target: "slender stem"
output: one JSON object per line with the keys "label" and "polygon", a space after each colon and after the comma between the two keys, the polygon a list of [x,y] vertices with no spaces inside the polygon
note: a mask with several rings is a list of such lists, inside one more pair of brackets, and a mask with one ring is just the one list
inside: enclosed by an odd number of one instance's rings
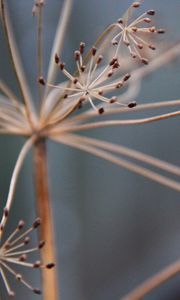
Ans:
{"label": "slender stem", "polygon": [[112,126],[124,126],[139,125],[151,123],[157,121],[159,121],[175,117],[180,115],[180,111],[174,111],[176,112],[166,113],[168,114],[159,115],[147,118],[136,119],[118,120],[108,120],[90,123],[80,125],[70,126],[68,129],[68,126],[63,128],[62,125],[58,130],[58,127],[52,130],[52,133],[55,134],[57,133],[58,134],[61,132],[73,132],[86,130],[90,129],[101,128]]}
{"label": "slender stem", "polygon": [[19,101],[15,94],[13,92],[7,85],[6,83],[1,80],[0,81],[0,90],[8,99],[6,100],[11,101],[13,101],[11,102],[17,104],[15,105],[20,105]]}
{"label": "slender stem", "polygon": [[[129,107],[120,107],[120,108],[117,106],[113,108],[108,108],[105,113],[105,116],[113,114],[118,114],[131,113],[144,111],[157,109],[162,108],[170,107],[171,108],[175,106],[180,106],[180,99],[176,99],[178,100],[173,100],[156,102],[152,102],[144,104],[139,104],[135,107],[132,109],[127,108]],[[68,122],[76,123],[78,121],[83,121],[97,117],[97,112],[96,112],[92,110],[91,111],[83,112],[83,114],[80,114],[71,118]]]}
{"label": "slender stem", "polygon": [[5,33],[7,40],[7,45],[9,50],[10,56],[15,73],[19,86],[20,90],[26,109],[27,116],[30,122],[32,121],[32,114],[34,118],[35,117],[33,104],[32,101],[30,92],[27,83],[20,58],[18,50],[15,41],[12,31],[12,28],[9,17],[8,18],[8,13],[5,0],[0,0],[1,18]]}
{"label": "slender stem", "polygon": [[14,196],[15,191],[19,174],[23,164],[24,160],[25,159],[28,152],[32,146],[35,140],[35,137],[32,136],[24,145],[20,153],[14,168],[10,183],[10,185],[7,199],[6,203],[5,208],[6,213],[4,213],[0,224],[0,240],[3,232],[3,230],[7,221],[7,218],[8,216],[13,202]]}
{"label": "slender stem", "polygon": [[[37,34],[37,52],[38,70],[38,78],[40,78],[42,76],[43,72],[43,36],[42,32],[43,26],[43,7],[44,4],[43,4],[39,6],[38,13],[38,17]],[[39,99],[40,103],[42,99],[42,84],[41,86],[38,82],[38,87]]]}
{"label": "slender stem", "polygon": [[132,163],[129,161],[118,157],[112,154],[107,151],[103,150],[100,149],[80,141],[79,139],[77,140],[75,136],[69,134],[69,135],[57,137],[58,136],[51,136],[51,139],[55,141],[84,151],[93,155],[104,159],[122,167],[130,171],[145,177],[161,184],[165,186],[173,189],[179,192],[180,192],[180,182],[175,181],[169,178],[159,174],[146,168],[139,166],[136,164]]}
{"label": "slender stem", "polygon": [[[42,257],[41,258],[44,265],[51,261],[55,262],[55,251],[54,236],[54,232],[52,218],[52,213],[50,203],[48,187],[47,161],[46,150],[46,144],[44,139],[40,139],[35,143],[34,154],[34,167],[35,183],[37,199],[37,208],[38,214],[42,221],[42,224],[40,230],[40,239],[46,241],[46,246],[43,248],[41,253]],[[53,270],[42,269],[43,290],[44,300],[57,300],[58,298],[56,268],[52,269]]]}
{"label": "slender stem", "polygon": [[153,290],[167,281],[178,274],[180,274],[180,260],[178,260],[178,261],[172,264],[150,278],[148,279],[139,286],[136,288],[131,292],[129,294],[122,298],[122,300],[138,300],[142,299]]}
{"label": "slender stem", "polygon": [[177,166],[159,159],[153,157],[136,150],[134,150],[124,146],[111,143],[95,139],[86,137],[85,136],[71,135],[71,137],[75,137],[80,143],[85,143],[95,147],[105,149],[103,150],[109,151],[120,154],[129,158],[139,160],[137,161],[142,162],[148,164],[152,166],[179,176],[180,176],[180,167]]}
{"label": "slender stem", "polygon": [[[47,77],[47,81],[53,83],[58,69],[55,63],[53,63],[54,59],[54,56],[57,52],[60,56],[62,51],[64,38],[66,33],[67,26],[69,21],[72,8],[73,0],[65,0],[63,6],[62,11],[60,15],[59,22],[57,28],[51,54],[51,58],[50,59],[48,73]],[[46,92],[47,94],[48,90],[49,90],[47,86]]]}

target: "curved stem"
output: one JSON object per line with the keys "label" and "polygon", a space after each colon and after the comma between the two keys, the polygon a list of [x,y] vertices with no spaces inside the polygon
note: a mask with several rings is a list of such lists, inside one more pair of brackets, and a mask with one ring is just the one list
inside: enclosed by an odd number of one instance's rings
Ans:
{"label": "curved stem", "polygon": [[153,276],[144,282],[127,295],[122,298],[122,300],[138,300],[142,299],[153,290],[167,281],[178,274],[180,274],[180,260],[178,260],[178,261],[172,264]]}
{"label": "curved stem", "polygon": [[[38,78],[40,78],[42,76],[43,72],[43,39],[42,31],[43,27],[42,23],[43,19],[43,5],[45,4],[43,4],[39,6],[38,13],[38,23],[37,30],[38,28],[37,41],[37,45],[38,45],[37,49],[38,73]],[[41,102],[42,98],[42,84],[41,86],[38,82],[39,101]]]}
{"label": "curved stem", "polygon": [[31,121],[32,115],[35,117],[34,109],[29,90],[25,77],[25,76],[20,58],[15,41],[12,31],[10,22],[6,6],[6,1],[4,0],[0,0],[1,16],[2,21],[4,28],[5,34],[7,39],[7,43],[12,63],[15,73],[19,86],[22,97],[26,107],[26,111],[28,119],[32,124],[32,119]]}
{"label": "curved stem", "polygon": [[25,158],[28,152],[32,146],[35,140],[35,137],[31,137],[24,145],[20,153],[15,166],[10,183],[10,185],[7,199],[5,207],[4,212],[0,225],[0,240],[2,235],[4,227],[7,221],[7,218],[13,202],[14,193],[16,188],[18,177],[23,164]]}
{"label": "curved stem", "polygon": [[95,156],[102,158],[128,170],[152,180],[165,186],[173,189],[179,192],[180,192],[180,182],[175,181],[169,178],[159,174],[153,171],[149,170],[134,163],[132,163],[124,159],[118,157],[108,152],[109,151],[102,150],[98,148],[85,143],[82,140],[81,144],[78,138],[77,140],[74,136],[70,135],[65,135],[67,136],[61,136],[59,137],[55,136],[50,138],[55,141],[78,149],[94,155]]}
{"label": "curved stem", "polygon": [[[112,114],[134,113],[140,111],[152,110],[156,109],[169,107],[171,108],[175,106],[180,106],[180,100],[178,99],[179,100],[174,100],[157,102],[153,102],[145,104],[139,104],[135,107],[132,109],[127,108],[129,107],[120,107],[120,109],[117,105],[115,108],[108,108],[105,112],[105,116]],[[69,122],[75,123],[78,121],[82,121],[97,117],[97,112],[95,112],[91,110],[91,112],[82,112],[84,113],[76,116],[74,116],[67,121]]]}
{"label": "curved stem", "polygon": [[[40,139],[36,141],[34,149],[34,166],[35,184],[37,199],[37,208],[38,214],[42,221],[42,224],[40,230],[40,239],[46,241],[46,245],[41,252],[41,256],[43,264],[47,264],[48,261],[56,262],[55,255],[54,232],[53,225],[52,214],[49,196],[48,183],[47,163],[46,150],[46,145],[44,139]],[[56,268],[50,270],[42,269],[43,292],[44,300],[58,300],[57,281],[56,272]]]}
{"label": "curved stem", "polygon": [[[57,52],[58,55],[62,55],[61,54],[63,46],[63,43],[66,32],[67,27],[72,8],[73,0],[65,0],[63,6],[62,11],[60,15],[59,22],[58,24],[52,49],[51,54],[49,65],[48,73],[47,77],[47,81],[53,83],[56,76],[57,69],[58,69],[55,63],[54,62],[54,56]],[[46,91],[46,95],[49,89],[47,86]]]}
{"label": "curved stem", "polygon": [[140,125],[162,120],[167,119],[178,116],[180,115],[180,111],[175,111],[177,112],[166,113],[168,114],[159,115],[147,118],[138,119],[118,120],[108,120],[90,123],[79,125],[73,125],[68,128],[68,126],[63,128],[63,126],[59,127],[59,131],[58,128],[58,127],[53,130],[52,131],[53,134],[63,132],[69,132],[80,131],[98,128],[102,128],[112,126],[121,126]]}
{"label": "curved stem", "polygon": [[75,135],[74,134],[70,137],[74,138],[81,143],[84,143],[95,147],[105,149],[103,150],[109,151],[120,154],[121,155],[129,157],[127,158],[135,159],[146,164],[148,164],[152,166],[160,169],[178,176],[180,176],[180,167],[177,166],[154,157],[143,153],[139,151],[131,149],[127,147],[121,145],[117,145],[109,142],[98,140],[96,139],[83,136]]}

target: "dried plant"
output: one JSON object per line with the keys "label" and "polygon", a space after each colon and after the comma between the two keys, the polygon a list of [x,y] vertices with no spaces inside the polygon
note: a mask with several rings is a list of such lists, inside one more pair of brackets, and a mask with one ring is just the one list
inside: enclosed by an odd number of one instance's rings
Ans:
{"label": "dried plant", "polygon": [[[36,294],[41,294],[41,289],[35,288],[31,285],[24,279],[23,275],[17,272],[12,265],[18,265],[23,267],[35,269],[44,268],[50,269],[54,267],[54,263],[49,263],[44,265],[38,260],[33,263],[27,261],[28,255],[34,252],[40,251],[45,245],[45,241],[40,241],[38,246],[31,248],[27,248],[30,242],[30,236],[29,236],[31,232],[39,227],[41,223],[41,219],[37,218],[31,227],[23,232],[22,231],[24,227],[25,223],[23,220],[19,221],[18,225],[15,229],[9,236],[2,244],[0,248],[0,273],[5,285],[7,292],[10,297],[15,296],[14,292],[9,285],[7,277],[5,272],[12,274],[16,280],[20,282]],[[6,209],[4,212],[4,219],[7,219],[9,213]],[[5,227],[1,226],[0,232],[1,234],[1,238],[2,240],[2,235],[4,231]]]}
{"label": "dried plant", "polygon": [[[36,227],[37,220],[31,228],[13,241],[13,236],[21,230],[21,224],[0,248],[0,271],[9,295],[14,295],[10,288],[4,273],[3,268],[7,270],[36,293],[41,293],[38,289],[33,288],[18,274],[9,266],[9,262],[31,267],[42,267],[43,295],[46,300],[58,300],[56,267],[47,273],[47,268],[53,267],[53,263],[47,264],[48,261],[56,262],[55,255],[54,233],[52,221],[51,204],[48,191],[48,179],[46,149],[46,143],[47,139],[79,149],[97,156],[177,191],[180,191],[180,182],[173,179],[172,175],[180,176],[180,167],[123,146],[79,135],[76,133],[94,128],[100,128],[110,126],[125,126],[141,124],[145,124],[179,116],[179,110],[145,118],[120,119],[121,114],[132,113],[166,107],[172,108],[180,105],[180,100],[149,103],[136,105],[134,98],[138,93],[142,78],[162,65],[172,60],[179,55],[180,46],[179,44],[166,51],[157,55],[149,65],[148,51],[146,58],[141,51],[145,48],[156,51],[156,46],[150,42],[151,35],[164,33],[164,29],[157,29],[152,23],[151,17],[155,14],[155,10],[149,10],[132,20],[132,12],[140,8],[140,2],[134,2],[123,17],[108,27],[85,56],[85,43],[81,43],[79,49],[74,52],[74,57],[76,68],[73,75],[69,72],[61,58],[62,48],[65,32],[72,6],[72,0],[65,0],[52,49],[47,77],[43,73],[43,50],[42,37],[44,0],[36,0],[33,7],[33,14],[37,19],[38,44],[37,48],[38,66],[37,83],[40,108],[36,111],[29,87],[26,81],[22,65],[13,34],[8,12],[6,0],[1,0],[1,18],[13,67],[18,83],[21,94],[21,98],[15,95],[3,81],[0,82],[0,89],[2,93],[0,100],[0,134],[23,136],[27,138],[16,163],[12,177],[8,196],[1,223],[2,233],[12,206],[18,176],[25,158],[31,147],[34,147],[34,158],[35,186],[37,197],[37,210],[42,222],[40,229],[40,240],[46,240],[46,247],[41,247],[44,242],[40,242],[38,247],[31,249],[14,252],[17,248],[25,246],[25,240],[13,248],[14,243],[24,238]],[[121,51],[148,66],[132,66],[132,72],[126,72],[121,59]],[[22,255],[41,248],[42,263],[31,264],[21,260]],[[165,280],[161,275],[158,280],[154,280],[149,289],[142,287],[139,296],[128,296],[124,299],[139,299]],[[65,75],[67,82],[55,83],[56,75],[59,70]],[[176,274],[179,267],[179,262],[172,272],[167,272],[166,279]],[[118,114],[118,119],[108,119],[113,114]],[[170,176],[162,175],[160,171],[166,171]],[[137,163],[131,162],[133,158]],[[143,162],[147,167],[141,166]],[[99,117],[98,121],[92,120]],[[150,165],[154,170],[149,169]]]}

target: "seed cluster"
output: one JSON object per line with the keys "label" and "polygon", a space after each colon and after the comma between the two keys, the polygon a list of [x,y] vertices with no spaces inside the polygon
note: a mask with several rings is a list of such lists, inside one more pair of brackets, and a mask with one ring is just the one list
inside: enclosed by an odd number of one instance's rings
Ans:
{"label": "seed cluster", "polygon": [[[107,62],[107,57],[103,57],[101,52],[102,48],[92,47],[87,57],[84,58],[85,45],[84,41],[80,43],[79,49],[74,52],[74,59],[76,63],[77,71],[74,76],[68,71],[64,63],[56,53],[55,56],[55,62],[61,71],[69,81],[69,85],[65,88],[60,85],[55,85],[49,82],[46,82],[43,77],[38,78],[40,83],[49,87],[62,90],[64,100],[64,104],[67,108],[72,107],[72,112],[83,104],[89,102],[94,110],[101,114],[104,112],[104,106],[96,105],[95,101],[102,102],[108,104],[115,104],[113,103],[131,108],[137,104],[134,101],[127,104],[122,103],[118,101],[117,90],[123,88],[131,76],[130,74],[126,74],[120,76],[121,66],[121,57],[120,50],[122,45],[125,45],[133,58],[138,58],[143,63],[147,65],[149,62],[148,58],[141,55],[141,50],[147,47],[152,50],[156,49],[155,45],[149,42],[149,38],[150,34],[160,33],[164,33],[164,29],[158,29],[154,26],[150,25],[152,21],[151,17],[155,15],[155,10],[149,10],[142,14],[132,22],[129,22],[131,13],[131,11],[140,7],[140,2],[134,2],[128,10],[124,17],[120,19],[112,27],[113,38],[109,44],[109,48],[112,48],[112,53],[111,57]],[[141,26],[145,24],[148,26]]]}
{"label": "seed cluster", "polygon": [[[103,56],[98,53],[98,49],[96,47],[92,47],[90,51],[90,58],[86,65],[84,62],[83,57],[85,47],[85,43],[81,42],[78,50],[74,51],[74,59],[78,70],[76,76],[72,75],[65,67],[65,63],[61,61],[57,53],[55,56],[55,62],[64,75],[70,80],[70,84],[67,88],[63,88],[64,94],[64,99],[71,101],[71,104],[74,100],[76,106],[80,108],[87,100],[91,105],[94,110],[98,111],[99,114],[101,114],[105,111],[103,107],[97,107],[94,102],[96,100],[104,102],[104,103],[113,104],[115,103],[124,106],[128,106],[119,102],[116,96],[109,97],[105,94],[112,93],[116,90],[123,88],[132,75],[126,74],[120,78],[112,81],[112,77],[116,75],[119,70],[120,66],[118,59],[114,57],[107,63],[101,67],[103,60]],[[60,86],[53,85],[47,82],[41,77],[39,81],[41,84],[62,89]]]}
{"label": "seed cluster", "polygon": [[[33,263],[28,262],[28,255],[34,252],[40,251],[45,245],[45,241],[40,241],[37,247],[28,247],[30,242],[30,238],[29,234],[40,226],[41,221],[38,217],[29,229],[23,231],[24,225],[25,227],[25,222],[21,220],[15,229],[9,236],[6,240],[0,247],[0,271],[1,277],[5,285],[8,295],[12,297],[16,295],[11,288],[8,281],[6,273],[12,274],[16,280],[20,282],[36,294],[41,294],[41,289],[35,288],[24,279],[22,274],[18,273],[14,268],[13,265],[18,265],[24,267],[35,269],[40,268],[45,268],[50,269],[54,267],[54,263],[50,263],[46,265],[44,265],[38,260]],[[8,216],[8,212],[5,208],[4,213],[5,218],[9,217]],[[1,226],[0,230],[2,234],[5,227]]]}
{"label": "seed cluster", "polygon": [[[148,65],[149,61],[146,57],[142,56],[141,51],[145,47],[146,47],[152,50],[156,50],[156,45],[149,43],[149,39],[151,34],[162,34],[165,32],[164,29],[158,29],[154,26],[151,25],[152,21],[151,17],[155,15],[155,10],[149,10],[142,14],[130,23],[129,21],[131,9],[136,9],[140,7],[140,2],[134,2],[129,9],[126,14],[124,18],[119,19],[116,24],[117,30],[118,28],[118,33],[114,36],[112,40],[112,44],[117,47],[115,56],[117,56],[119,52],[122,45],[126,45],[130,54],[133,58],[138,58],[143,63]],[[143,25],[146,24],[146,26]]]}

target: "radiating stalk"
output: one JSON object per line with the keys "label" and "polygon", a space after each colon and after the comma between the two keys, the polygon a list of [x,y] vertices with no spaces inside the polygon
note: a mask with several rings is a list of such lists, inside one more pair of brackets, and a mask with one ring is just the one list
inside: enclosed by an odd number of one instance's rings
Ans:
{"label": "radiating stalk", "polygon": [[[41,255],[41,259],[44,264],[46,264],[49,262],[56,262],[55,255],[54,230],[53,228],[52,213],[49,196],[48,183],[47,159],[46,152],[46,143],[44,139],[39,139],[36,143],[34,149],[34,166],[35,184],[37,200],[37,208],[38,216],[42,219],[42,224],[40,230],[40,239],[46,241],[46,246],[42,250]],[[56,268],[50,270],[42,269],[43,298],[45,300],[58,300],[57,281],[56,272]]]}
{"label": "radiating stalk", "polygon": [[[64,45],[64,39],[66,32],[67,27],[70,17],[70,15],[72,10],[73,0],[65,0],[63,6],[62,11],[59,18],[59,22],[57,26],[57,30],[56,32],[54,41],[52,49],[51,54],[48,71],[47,80],[49,82],[53,83],[56,76],[57,71],[57,67],[55,63],[53,63],[54,61],[54,56],[57,52],[59,56],[60,54],[61,56],[62,49]],[[49,89],[47,86],[46,93],[46,95]]]}
{"label": "radiating stalk", "polygon": [[25,106],[28,119],[31,125],[32,125],[32,115],[34,119],[35,117],[35,113],[33,104],[27,82],[25,76],[22,64],[18,50],[16,44],[12,30],[12,28],[7,9],[6,4],[6,0],[0,0],[0,14],[5,34],[7,40],[7,44],[9,51],[12,64],[19,86],[20,90]]}
{"label": "radiating stalk", "polygon": [[19,155],[14,168],[11,179],[10,183],[9,190],[7,198],[3,216],[0,223],[0,241],[3,233],[3,230],[6,224],[10,210],[12,206],[13,201],[16,187],[18,178],[19,178],[19,174],[20,172],[25,159],[28,152],[32,146],[35,140],[35,137],[32,136],[30,139],[28,139],[22,148]]}
{"label": "radiating stalk", "polygon": [[177,261],[164,269],[155,275],[148,279],[139,286],[136,288],[131,292],[129,294],[122,298],[122,300],[137,300],[144,299],[144,297],[156,288],[160,286],[164,283],[180,273],[180,261]]}
{"label": "radiating stalk", "polygon": [[[43,26],[43,5],[40,5],[39,9],[38,10],[38,15],[37,36],[37,52],[38,70],[38,74],[37,78],[40,78],[42,76],[43,72],[43,36],[42,32]],[[39,97],[40,104],[42,100],[42,87],[39,83],[38,85],[38,89]]]}

